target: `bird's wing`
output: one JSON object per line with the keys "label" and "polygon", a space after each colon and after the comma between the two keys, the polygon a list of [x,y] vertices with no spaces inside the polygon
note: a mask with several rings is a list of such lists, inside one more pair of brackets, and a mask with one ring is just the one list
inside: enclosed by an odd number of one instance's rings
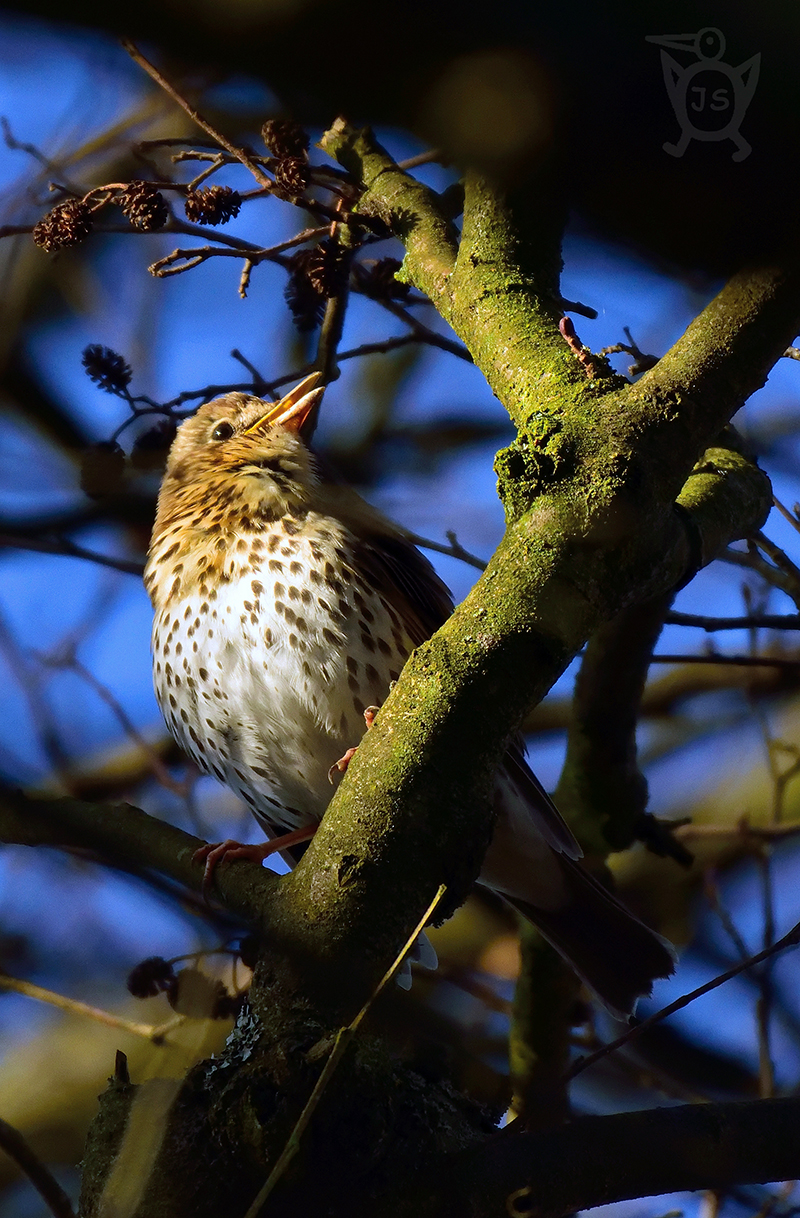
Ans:
{"label": "bird's wing", "polygon": [[453,602],[449,591],[430,563],[411,542],[400,534],[381,531],[360,536],[354,541],[354,565],[361,574],[379,593],[383,593],[402,616],[404,626],[414,646],[418,646],[432,635],[450,615],[453,609]]}

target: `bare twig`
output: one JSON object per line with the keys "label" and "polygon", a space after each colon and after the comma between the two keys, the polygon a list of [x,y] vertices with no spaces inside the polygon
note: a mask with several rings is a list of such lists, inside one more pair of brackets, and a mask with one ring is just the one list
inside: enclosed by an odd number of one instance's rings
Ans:
{"label": "bare twig", "polygon": [[256,367],[237,348],[233,348],[230,353],[232,358],[244,366],[246,370],[250,372],[253,378],[254,386],[262,386],[266,385],[266,380]]}
{"label": "bare twig", "polygon": [[703,889],[705,897],[737,951],[741,960],[747,960],[750,954],[729,911],[723,903],[720,895],[714,868],[709,868],[704,875]]}
{"label": "bare twig", "polygon": [[[164,277],[184,272],[215,256],[242,257],[247,265],[253,266],[265,261],[275,261],[283,265],[286,261],[279,256],[282,252],[328,233],[328,226],[308,228],[273,246],[260,248],[249,243],[238,243],[228,248],[221,248],[216,245],[208,245],[186,249],[177,249],[153,263],[148,269],[155,277]],[[183,265],[173,265],[181,259],[185,260]]]}
{"label": "bare twig", "polygon": [[686,841],[709,839],[751,839],[756,842],[766,842],[778,840],[800,834],[800,823],[774,825],[751,825],[744,815],[735,825],[704,824],[700,825],[686,824],[680,825],[673,830],[675,836]]}
{"label": "bare twig", "polygon": [[56,537],[51,540],[4,532],[0,534],[0,548],[5,547],[35,552],[79,558],[125,573],[139,576],[143,574],[144,564],[140,562],[103,555],[84,548],[74,543],[68,538]]}
{"label": "bare twig", "polygon": [[563,312],[572,312],[593,320],[598,317],[598,310],[581,302],[571,301],[563,297],[559,299],[559,304]]}
{"label": "bare twig", "polygon": [[156,1044],[163,1044],[167,1033],[183,1021],[183,1017],[172,1017],[162,1025],[145,1024],[132,1021],[31,983],[14,978],[4,973],[0,973],[0,990],[14,992],[55,1007],[68,1013],[87,1017],[106,1026],[119,1029],[144,1038]]}
{"label": "bare twig", "polygon": [[251,259],[246,259],[241,272],[238,290],[238,294],[241,299],[246,299],[251,277],[252,271],[257,264]]}
{"label": "bare twig", "polygon": [[747,552],[739,550],[729,549],[718,555],[719,559],[726,563],[747,568],[756,572],[769,584],[785,592],[800,610],[800,584],[795,576],[775,566],[764,558],[758,551],[754,544],[750,543]]}
{"label": "bare twig", "polygon": [[445,533],[449,544],[445,544],[428,539],[415,534],[409,534],[409,539],[417,546],[458,559],[482,572],[486,567],[487,563],[469,552],[461,546],[454,531],[449,530]]}
{"label": "bare twig", "polygon": [[40,655],[41,662],[50,667],[65,669],[73,672],[92,688],[99,698],[109,707],[127,736],[147,757],[152,772],[162,786],[181,798],[186,798],[188,789],[186,782],[178,782],[173,779],[168,769],[155,749],[141,734],[123,707],[108,688],[72,652],[62,656],[54,656]]}
{"label": "bare twig", "polygon": [[627,343],[618,343],[602,349],[599,354],[604,355],[620,353],[626,353],[632,356],[635,362],[628,369],[628,375],[633,376],[640,375],[652,368],[658,363],[660,357],[642,352],[634,340],[628,327],[622,327],[627,339]]}
{"label": "bare twig", "polygon": [[0,650],[4,655],[9,668],[28,703],[39,745],[50,766],[59,778],[63,778],[69,766],[69,758],[60,739],[59,728],[44,691],[38,670],[22,650],[5,618],[0,615]]}
{"label": "bare twig", "polygon": [[463,344],[440,335],[422,323],[403,307],[394,301],[388,300],[379,300],[382,307],[391,313],[409,327],[421,340],[450,353],[467,362],[472,363],[472,357],[467,349]]}
{"label": "bare twig", "polygon": [[773,503],[779,512],[796,531],[800,533],[800,520],[795,513],[791,512],[776,496],[773,496]]}
{"label": "bare twig", "polygon": [[730,665],[746,667],[756,667],[763,666],[781,668],[792,670],[800,669],[800,660],[794,660],[772,657],[759,657],[713,653],[705,655],[674,655],[660,654],[651,656],[651,663],[674,664],[703,664]]}
{"label": "bare twig", "polygon": [[800,615],[759,614],[735,617],[715,617],[671,611],[666,617],[665,623],[688,627],[697,627],[709,632],[728,630],[760,628],[782,630],[800,630]]}
{"label": "bare twig", "polygon": [[589,1067],[631,1041],[640,1034],[687,1006],[698,998],[712,991],[752,967],[790,947],[796,947],[800,942],[800,921],[784,936],[768,947],[701,986],[696,988],[632,1027],[621,1036],[590,1055],[575,1062],[566,1076],[571,1081]]}
{"label": "bare twig", "polygon": [[138,49],[130,39],[122,38],[122,45],[131,57],[189,116],[194,122],[233,157],[246,167],[260,185],[268,190],[272,190],[273,183],[245,150],[236,146],[208,122]]}
{"label": "bare twig", "polygon": [[794,580],[796,588],[800,588],[800,570],[788,557],[783,550],[763,534],[759,532],[754,539],[759,548],[772,560],[779,569]]}
{"label": "bare twig", "polygon": [[17,1163],[39,1193],[55,1218],[76,1218],[69,1197],[49,1170],[34,1152],[22,1134],[5,1120],[0,1119],[0,1145],[7,1155]]}
{"label": "bare twig", "polygon": [[443,152],[438,149],[431,149],[400,161],[396,163],[398,168],[405,171],[415,168],[421,165],[432,163],[447,164]]}

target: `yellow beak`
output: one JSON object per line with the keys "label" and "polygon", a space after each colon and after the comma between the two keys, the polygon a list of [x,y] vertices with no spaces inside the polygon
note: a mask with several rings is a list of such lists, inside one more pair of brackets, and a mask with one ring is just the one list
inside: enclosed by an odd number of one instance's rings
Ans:
{"label": "yellow beak", "polygon": [[305,378],[278,402],[271,406],[269,410],[247,429],[244,434],[249,434],[270,426],[279,425],[298,432],[313,409],[321,399],[324,392],[324,387],[317,387],[322,375],[318,372],[314,372]]}

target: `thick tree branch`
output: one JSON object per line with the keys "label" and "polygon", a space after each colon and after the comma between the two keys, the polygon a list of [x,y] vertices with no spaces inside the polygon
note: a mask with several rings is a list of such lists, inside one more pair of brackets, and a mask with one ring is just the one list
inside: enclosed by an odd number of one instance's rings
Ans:
{"label": "thick tree branch", "polygon": [[[100,804],[68,798],[52,798],[29,796],[7,788],[0,788],[0,841],[11,844],[88,850],[134,870],[159,872],[194,892],[202,894],[203,866],[192,862],[193,853],[203,844],[201,840],[128,804]],[[253,863],[238,860],[217,871],[215,887],[220,898],[231,912],[247,920],[257,929],[266,926],[273,891],[277,888],[278,877]]]}
{"label": "thick tree branch", "polygon": [[[451,884],[453,900],[459,900],[476,873],[489,827],[488,786],[512,728],[542,695],[599,623],[621,608],[626,597],[672,587],[697,563],[696,535],[719,538],[719,523],[726,515],[732,532],[751,531],[769,510],[770,492],[766,478],[738,454],[720,450],[716,458],[728,474],[709,475],[705,466],[688,480],[683,496],[693,523],[690,532],[674,511],[642,552],[624,525],[600,519],[586,532],[575,519],[575,504],[543,496],[528,515],[511,528],[472,593],[430,642],[415,652],[352,763],[303,862],[286,881],[309,936],[335,956],[339,949],[354,963],[346,982],[360,987],[377,972],[381,951],[400,940],[442,879]],[[487,718],[487,704],[503,710]],[[388,935],[382,949],[376,936]],[[339,976],[336,994],[345,992]]]}
{"label": "thick tree branch", "polygon": [[435,193],[402,171],[368,131],[357,131],[340,118],[323,136],[319,145],[349,170],[365,189],[359,210],[385,220],[402,234],[414,280],[437,304],[447,290],[447,282],[455,264],[457,245],[455,230],[439,208]]}
{"label": "thick tree branch", "polygon": [[800,1100],[795,1098],[686,1106],[580,1119],[561,1129],[546,1132],[501,1134],[476,1151],[454,1157],[445,1171],[439,1163],[436,1172],[398,1206],[387,1213],[393,1218],[434,1215],[438,1218],[529,1218],[558,1218],[569,1213],[620,1200],[676,1192],[796,1179],[800,1170],[800,1150],[797,1139]]}

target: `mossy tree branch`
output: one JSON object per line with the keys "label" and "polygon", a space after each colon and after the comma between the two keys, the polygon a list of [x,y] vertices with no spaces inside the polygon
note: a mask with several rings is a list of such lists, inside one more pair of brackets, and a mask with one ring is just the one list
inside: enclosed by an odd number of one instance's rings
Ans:
{"label": "mossy tree branch", "polygon": [[[587,381],[583,368],[557,333],[554,306],[540,296],[536,276],[521,267],[505,297],[487,263],[491,257],[491,225],[502,223],[503,205],[485,184],[474,182],[468,193],[472,211],[454,268],[448,273],[452,249],[431,192],[413,183],[404,206],[401,173],[369,135],[339,126],[323,143],[353,174],[363,174],[368,206],[403,212],[407,276],[435,292],[434,300],[496,385],[505,378],[512,415],[533,424],[498,461],[509,524],[500,547],[470,595],[433,639],[415,653],[358,752],[304,861],[285,882],[309,935],[356,960],[367,978],[380,972],[374,910],[382,909],[381,925],[397,943],[443,878],[458,900],[474,877],[489,831],[489,783],[509,737],[531,705],[540,699],[589,636],[627,604],[667,591],[717,550],[723,532],[730,538],[752,532],[769,511],[769,486],[763,475],[735,451],[716,448],[693,473],[695,458],[725,420],[721,404],[733,376],[728,366],[707,413],[692,407],[693,448],[686,442],[687,426],[675,401],[666,409],[662,392],[627,402],[625,389]],[[491,308],[495,333],[515,335],[505,367],[483,367],[485,350],[475,337],[489,325],[483,307]],[[765,365],[800,324],[800,293],[782,289],[784,335],[763,345]],[[639,455],[658,441],[659,467],[653,480]],[[756,275],[754,282],[772,310],[776,284]],[[505,246],[503,275],[514,274]],[[727,401],[730,414],[739,406],[738,391]],[[543,399],[547,408],[537,422],[535,403]],[[475,241],[474,260],[464,250],[468,241]],[[674,447],[668,438],[671,421],[677,432]],[[348,888],[359,896],[352,904],[344,897]],[[752,292],[742,306],[752,311]],[[678,491],[683,511],[673,509]],[[710,350],[702,366],[715,363]]]}

